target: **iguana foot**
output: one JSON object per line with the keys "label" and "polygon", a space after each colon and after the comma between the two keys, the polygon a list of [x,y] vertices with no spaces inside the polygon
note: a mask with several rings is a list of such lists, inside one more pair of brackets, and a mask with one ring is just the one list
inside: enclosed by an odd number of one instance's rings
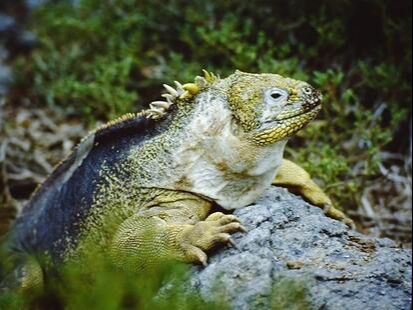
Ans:
{"label": "iguana foot", "polygon": [[348,226],[353,229],[355,229],[355,225],[352,219],[349,218],[345,213],[333,206],[333,204],[331,200],[318,185],[311,180],[307,180],[303,186],[292,187],[291,190],[295,193],[301,195],[305,199],[314,205],[319,207],[323,209],[325,215],[333,219],[340,221]]}
{"label": "iguana foot", "polygon": [[323,209],[327,216],[342,222],[353,229],[355,228],[354,222],[341,211],[334,207],[331,200],[317,184],[313,181],[308,173],[302,168],[296,164],[288,160],[284,159],[272,184],[279,186],[288,188],[292,192],[298,194],[311,203]]}
{"label": "iguana foot", "polygon": [[220,244],[229,244],[234,245],[230,234],[236,232],[246,232],[245,228],[240,223],[237,217],[233,215],[227,215],[220,212],[215,212],[210,215],[203,221],[201,221],[183,231],[181,237],[181,246],[185,253],[185,256],[188,261],[202,263],[205,267],[207,264],[207,255],[205,252]]}

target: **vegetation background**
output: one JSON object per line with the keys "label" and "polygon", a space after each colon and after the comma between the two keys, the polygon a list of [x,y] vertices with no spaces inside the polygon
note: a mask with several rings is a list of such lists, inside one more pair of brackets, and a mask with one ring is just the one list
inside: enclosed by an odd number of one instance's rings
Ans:
{"label": "vegetation background", "polygon": [[[0,58],[3,62],[3,73],[11,68],[8,83],[8,92],[0,96],[0,205],[9,211],[10,218],[19,209],[38,183],[42,181],[88,130],[119,115],[140,110],[159,97],[162,84],[175,80],[190,82],[204,68],[225,77],[236,69],[249,72],[270,72],[306,80],[323,91],[325,107],[316,121],[289,142],[286,156],[305,167],[341,208],[357,221],[359,230],[378,236],[386,236],[411,246],[411,174],[412,135],[411,131],[412,5],[410,0],[334,0],[299,0],[209,1],[193,0],[149,1],[129,0],[15,1],[3,0],[0,5]],[[4,16],[13,18],[14,24],[4,27]]]}

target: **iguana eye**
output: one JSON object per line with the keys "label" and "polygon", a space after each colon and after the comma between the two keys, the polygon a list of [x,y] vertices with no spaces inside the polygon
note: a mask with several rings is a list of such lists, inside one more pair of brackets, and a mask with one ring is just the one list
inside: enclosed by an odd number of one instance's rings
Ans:
{"label": "iguana eye", "polygon": [[278,92],[275,92],[270,95],[272,98],[277,100],[278,99],[283,96],[282,95],[282,94]]}
{"label": "iguana eye", "polygon": [[287,99],[288,95],[286,91],[281,89],[271,89],[267,94],[269,102],[278,103],[282,101]]}

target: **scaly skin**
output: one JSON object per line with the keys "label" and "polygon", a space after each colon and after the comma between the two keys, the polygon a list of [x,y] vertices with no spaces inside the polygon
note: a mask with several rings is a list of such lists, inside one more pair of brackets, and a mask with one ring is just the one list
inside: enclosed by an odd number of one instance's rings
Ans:
{"label": "scaly skin", "polygon": [[[114,263],[121,268],[135,271],[171,258],[186,262],[207,264],[207,251],[219,244],[231,242],[230,233],[244,230],[236,217],[218,212],[210,214],[212,206],[217,205],[228,210],[244,207],[254,202],[272,183],[286,186],[301,194],[313,203],[324,208],[329,205],[327,215],[350,222],[345,216],[331,206],[331,201],[300,167],[282,158],[287,139],[311,121],[320,109],[321,94],[306,83],[272,74],[251,74],[237,71],[225,79],[220,79],[206,71],[204,77],[197,77],[194,82],[172,88],[165,86],[169,93],[162,96],[167,100],[153,102],[150,109],[136,115],[128,115],[97,130],[86,137],[74,152],[36,192],[10,234],[6,247],[20,253],[49,255],[54,264],[71,260],[80,261],[87,256],[90,244],[94,244],[102,253],[108,252]],[[30,277],[39,283],[42,276],[33,264],[22,263],[21,267],[30,275],[34,269],[35,274],[18,281],[22,287]],[[57,219],[57,224],[52,223],[46,231],[46,218]]]}

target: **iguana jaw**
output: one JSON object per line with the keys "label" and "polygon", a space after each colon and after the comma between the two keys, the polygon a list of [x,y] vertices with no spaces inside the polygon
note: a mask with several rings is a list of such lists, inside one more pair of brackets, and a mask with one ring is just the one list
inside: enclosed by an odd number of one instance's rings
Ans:
{"label": "iguana jaw", "polygon": [[288,109],[279,114],[275,118],[264,123],[256,132],[253,136],[254,143],[264,146],[275,143],[276,142],[288,138],[307,125],[312,120],[315,118],[321,109],[321,95],[318,95],[316,99],[312,99],[306,102],[298,109]]}
{"label": "iguana jaw", "polygon": [[[315,109],[319,108],[320,109],[321,108],[321,104],[322,96],[320,92],[316,91],[315,91],[314,95],[313,95],[309,97],[303,102],[295,102],[294,104],[290,104],[287,106],[285,108],[281,113],[276,116],[274,120],[277,121],[282,121],[296,117],[298,117],[303,114],[310,113]],[[294,106],[298,106],[298,108],[296,107]]]}

